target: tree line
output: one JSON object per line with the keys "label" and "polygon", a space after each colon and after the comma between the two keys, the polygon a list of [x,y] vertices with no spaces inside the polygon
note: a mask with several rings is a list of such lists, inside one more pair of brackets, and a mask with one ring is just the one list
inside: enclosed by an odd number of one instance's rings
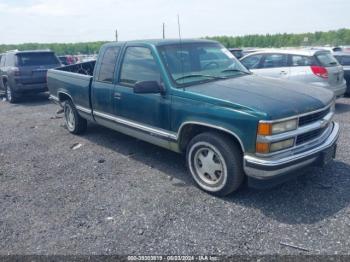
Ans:
{"label": "tree line", "polygon": [[[233,47],[286,47],[309,46],[332,45],[330,46],[346,45],[350,45],[350,29],[340,29],[338,30],[333,30],[325,32],[320,32],[296,34],[275,34],[257,35],[259,34],[240,36],[222,36],[206,37],[207,39],[211,39],[219,41],[228,48]],[[47,44],[43,43],[31,43],[7,45],[0,45],[0,53],[15,49],[22,50],[51,49],[58,55],[75,54],[97,54],[102,44],[106,43],[106,41],[99,41],[97,42],[75,43],[51,43]]]}
{"label": "tree line", "polygon": [[270,47],[288,47],[311,46],[318,46],[329,45],[333,46],[346,45],[350,45],[350,29],[340,29],[338,30],[333,30],[325,32],[320,31],[312,33],[290,34],[285,33],[283,34],[250,35],[242,36],[221,36],[207,37],[205,38],[216,40],[220,42],[227,47],[263,47],[261,48]]}
{"label": "tree line", "polygon": [[18,44],[4,45],[0,45],[0,53],[2,53],[11,50],[42,50],[49,49],[53,51],[58,55],[79,54],[96,54],[104,43],[107,43],[107,41],[99,41],[97,42],[75,43],[50,43],[46,44],[44,43],[30,43]]}

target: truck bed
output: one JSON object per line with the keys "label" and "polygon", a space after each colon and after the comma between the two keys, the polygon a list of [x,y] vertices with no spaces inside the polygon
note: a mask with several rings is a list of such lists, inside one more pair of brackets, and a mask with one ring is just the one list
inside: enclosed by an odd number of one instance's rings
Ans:
{"label": "truck bed", "polygon": [[91,109],[90,96],[91,83],[92,81],[95,64],[96,61],[88,61],[90,62],[81,63],[62,67],[54,69],[48,70],[47,77],[48,88],[51,96],[56,98],[60,98],[60,96],[69,95],[73,101],[76,106],[79,106],[87,109]]}

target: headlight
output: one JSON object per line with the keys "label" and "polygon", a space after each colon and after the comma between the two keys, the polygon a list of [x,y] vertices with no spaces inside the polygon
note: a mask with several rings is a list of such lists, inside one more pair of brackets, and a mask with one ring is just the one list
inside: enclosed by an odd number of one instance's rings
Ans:
{"label": "headlight", "polygon": [[294,144],[294,138],[290,139],[284,140],[283,141],[275,142],[270,145],[270,152],[273,152],[285,149],[293,146]]}
{"label": "headlight", "polygon": [[294,143],[294,138],[289,138],[291,139],[288,139],[276,142],[270,143],[272,144],[261,142],[257,142],[256,145],[256,152],[258,153],[265,154],[274,152],[293,147]]}
{"label": "headlight", "polygon": [[269,123],[263,123],[265,122],[259,123],[258,131],[258,135],[265,136],[282,133],[297,129],[298,121],[297,119],[291,119],[293,120],[281,121],[283,122]]}
{"label": "headlight", "polygon": [[298,122],[297,119],[292,119],[294,120],[290,120],[282,122],[272,124],[272,134],[276,134],[285,132],[293,130],[295,130],[297,127]]}

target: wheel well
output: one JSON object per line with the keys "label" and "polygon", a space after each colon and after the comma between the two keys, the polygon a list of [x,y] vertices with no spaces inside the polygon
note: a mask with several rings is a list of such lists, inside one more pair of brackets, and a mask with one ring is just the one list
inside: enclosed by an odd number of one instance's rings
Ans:
{"label": "wheel well", "polygon": [[58,96],[60,102],[65,102],[63,101],[71,100],[71,97],[68,95],[64,93],[59,93]]}
{"label": "wheel well", "polygon": [[238,147],[241,151],[242,153],[244,152],[243,147],[241,143],[238,138],[231,133],[227,131],[219,129],[213,127],[209,127],[204,125],[196,124],[188,124],[183,127],[180,129],[179,145],[181,152],[185,151],[188,144],[191,140],[192,138],[201,133],[208,132],[213,132],[221,134],[227,137],[233,141]]}

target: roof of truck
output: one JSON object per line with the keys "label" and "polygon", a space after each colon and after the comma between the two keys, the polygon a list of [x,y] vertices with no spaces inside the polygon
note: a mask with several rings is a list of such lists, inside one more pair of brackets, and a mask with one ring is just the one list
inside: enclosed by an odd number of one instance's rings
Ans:
{"label": "roof of truck", "polygon": [[204,39],[158,39],[148,39],[144,40],[137,40],[125,41],[121,41],[108,43],[105,45],[110,45],[130,43],[137,44],[149,44],[157,46],[166,45],[177,44],[181,43],[180,42],[185,44],[188,43],[217,43],[217,41],[210,40]]}

